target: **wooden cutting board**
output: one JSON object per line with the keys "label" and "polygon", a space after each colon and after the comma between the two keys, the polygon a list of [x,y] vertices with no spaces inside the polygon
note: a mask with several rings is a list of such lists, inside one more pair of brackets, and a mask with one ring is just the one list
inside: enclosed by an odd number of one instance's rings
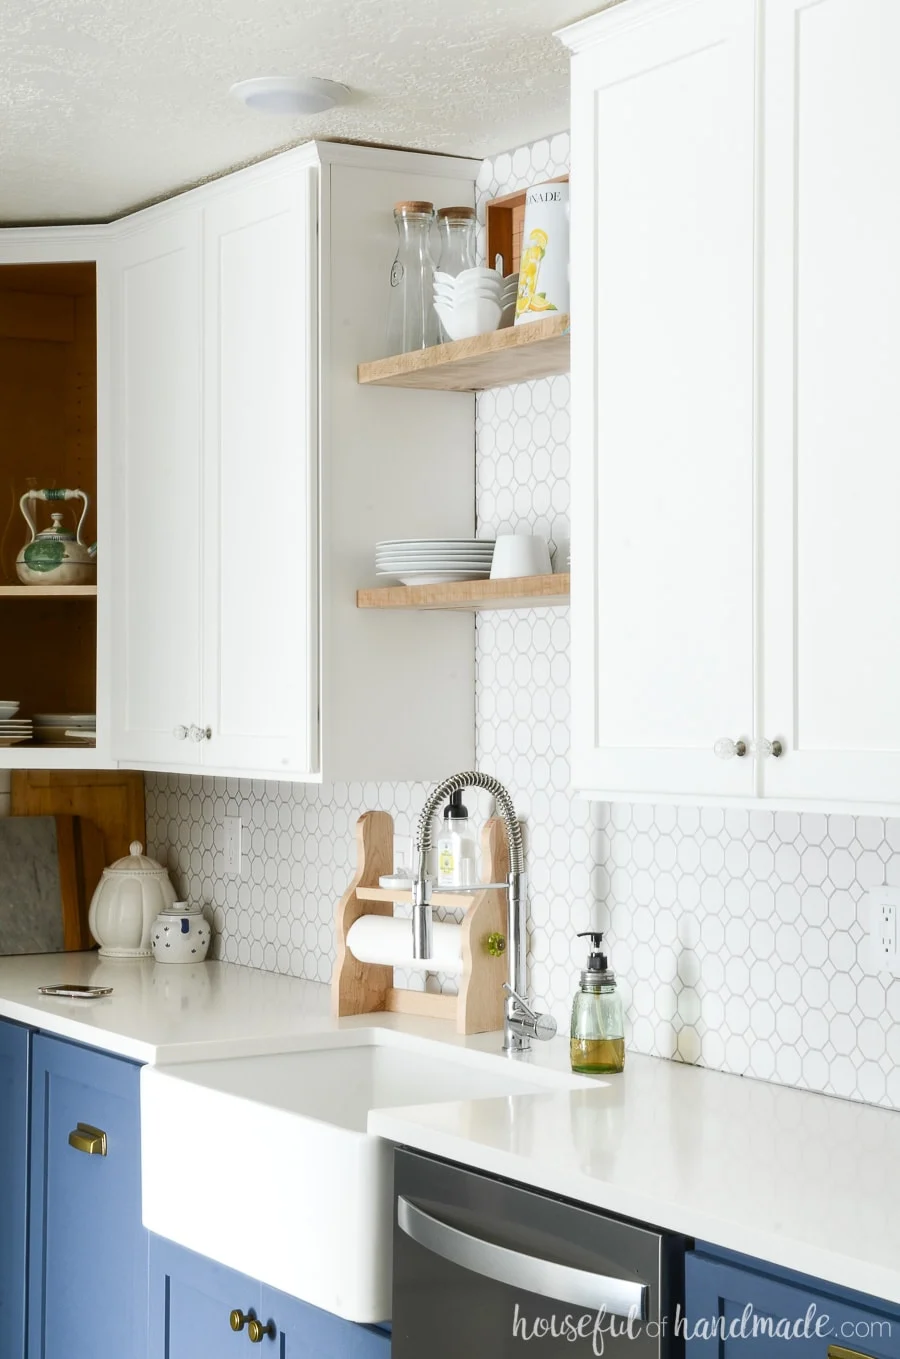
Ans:
{"label": "wooden cutting board", "polygon": [[11,815],[16,816],[78,816],[88,818],[103,834],[106,866],[128,854],[130,843],[136,839],[146,846],[144,782],[142,773],[130,771],[34,771],[16,770],[11,775]]}
{"label": "wooden cutting board", "polygon": [[67,951],[93,948],[87,920],[91,898],[105,866],[104,837],[99,828],[85,818],[69,816],[12,816],[0,818],[0,955]]}

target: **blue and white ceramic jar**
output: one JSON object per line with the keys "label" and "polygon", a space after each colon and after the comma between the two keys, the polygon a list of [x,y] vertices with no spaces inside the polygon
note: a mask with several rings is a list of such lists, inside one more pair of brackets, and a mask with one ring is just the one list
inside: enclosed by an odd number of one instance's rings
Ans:
{"label": "blue and white ceramic jar", "polygon": [[151,945],[153,956],[158,963],[196,964],[205,960],[210,944],[210,926],[200,909],[183,902],[175,902],[157,916],[151,928]]}

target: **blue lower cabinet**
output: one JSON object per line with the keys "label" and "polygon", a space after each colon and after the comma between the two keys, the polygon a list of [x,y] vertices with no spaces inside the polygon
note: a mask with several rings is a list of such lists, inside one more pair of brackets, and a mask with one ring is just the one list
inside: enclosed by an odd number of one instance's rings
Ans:
{"label": "blue lower cabinet", "polygon": [[[390,1336],[376,1328],[356,1325],[302,1302],[159,1237],[150,1236],[150,1318],[148,1359],[220,1359],[256,1353],[263,1359],[390,1359]],[[239,1331],[232,1330],[232,1313],[238,1313]],[[261,1348],[248,1351],[247,1343]]]}
{"label": "blue lower cabinet", "polygon": [[391,1344],[389,1335],[377,1328],[355,1324],[273,1289],[263,1286],[261,1298],[261,1317],[271,1324],[271,1333],[281,1341],[276,1359],[390,1359]]}
{"label": "blue lower cabinet", "polygon": [[[161,1238],[150,1235],[150,1314],[148,1359],[226,1359],[230,1356],[248,1354],[249,1322],[260,1318],[260,1286],[258,1282]],[[235,1319],[241,1330],[234,1330],[231,1322],[232,1312],[240,1315]]]}
{"label": "blue lower cabinet", "polygon": [[147,1330],[147,1235],[141,1221],[139,1067],[134,1063],[38,1033],[32,1040],[28,1359],[145,1359]]}
{"label": "blue lower cabinet", "polygon": [[686,1256],[684,1330],[687,1359],[800,1359],[900,1359],[900,1309],[865,1295],[845,1291],[806,1276],[698,1243],[695,1251]]}
{"label": "blue lower cabinet", "polygon": [[0,1359],[21,1359],[25,1352],[25,1319],[27,1251],[28,1104],[30,1030],[8,1021],[0,1021]]}

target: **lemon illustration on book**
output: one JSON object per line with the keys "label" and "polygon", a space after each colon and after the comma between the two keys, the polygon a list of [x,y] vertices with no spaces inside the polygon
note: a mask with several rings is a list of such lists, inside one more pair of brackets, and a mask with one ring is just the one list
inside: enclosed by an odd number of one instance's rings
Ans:
{"label": "lemon illustration on book", "polygon": [[537,284],[541,263],[545,255],[549,239],[547,232],[540,228],[534,228],[529,234],[528,243],[522,254],[516,308],[516,314],[521,315],[527,311],[545,311],[558,309],[553,304],[547,301],[546,294],[537,294]]}

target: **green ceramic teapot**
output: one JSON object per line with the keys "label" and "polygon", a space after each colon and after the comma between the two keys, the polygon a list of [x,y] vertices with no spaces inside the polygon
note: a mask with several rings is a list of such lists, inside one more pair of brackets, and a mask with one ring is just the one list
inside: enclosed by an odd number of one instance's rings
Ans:
{"label": "green ceramic teapot", "polygon": [[[81,535],[89,504],[88,495],[79,489],[45,489],[28,491],[20,498],[20,508],[30,531],[30,538],[16,559],[16,570],[20,581],[27,585],[57,585],[68,586],[91,585],[96,582],[96,562],[94,553],[83,541]],[[80,499],[84,504],[75,534],[62,527],[63,513],[55,512],[51,516],[53,526],[38,533],[30,509],[30,501],[59,502]]]}

